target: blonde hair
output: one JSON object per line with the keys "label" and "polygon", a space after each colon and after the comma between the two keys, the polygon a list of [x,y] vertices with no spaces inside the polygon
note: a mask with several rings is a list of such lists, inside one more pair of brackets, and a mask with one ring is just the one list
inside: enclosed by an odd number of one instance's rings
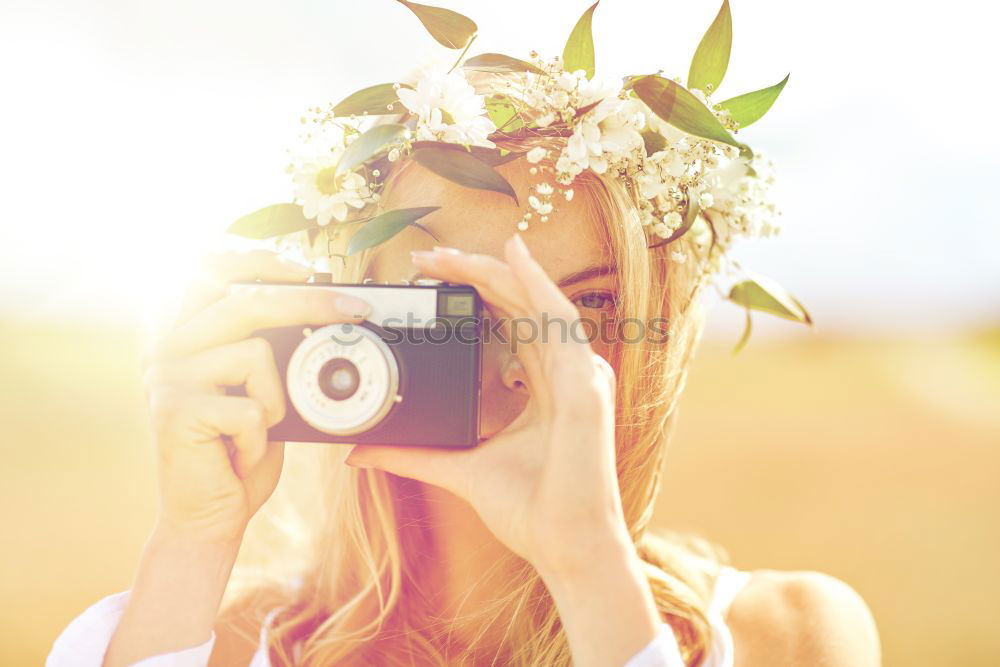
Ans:
{"label": "blonde hair", "polygon": [[[418,483],[380,471],[342,466],[347,446],[296,444],[286,449],[285,481],[249,528],[221,619],[250,621],[257,628],[267,611],[281,607],[268,632],[272,664],[328,665],[333,664],[454,665],[456,657],[447,640],[452,626],[431,616],[422,560],[430,545]],[[619,286],[618,318],[635,318],[645,323],[658,316],[667,319],[667,344],[648,339],[614,347],[612,353],[618,380],[616,447],[619,479],[625,516],[660,613],[674,629],[687,665],[700,666],[712,641],[706,613],[715,574],[730,559],[723,549],[699,537],[648,528],[659,489],[662,465],[692,356],[701,335],[703,323],[695,247],[683,237],[673,244],[650,249],[627,185],[618,180],[584,171],[573,184],[576,194],[585,198],[592,223],[597,225],[617,266]],[[510,665],[571,665],[571,654],[552,599],[532,566],[510,552],[493,565],[510,585],[486,605],[462,617],[459,621],[480,634],[460,651],[475,662]],[[368,250],[348,258],[337,281],[360,282],[374,253]],[[506,140],[502,145],[515,151],[565,140],[557,137],[526,137]],[[381,205],[389,199],[395,185],[413,162],[405,159],[395,164],[386,180]],[[486,646],[483,638],[491,626],[502,628],[500,646]],[[689,255],[686,263],[671,262],[670,252],[679,248]],[[249,561],[264,544],[268,560]]]}

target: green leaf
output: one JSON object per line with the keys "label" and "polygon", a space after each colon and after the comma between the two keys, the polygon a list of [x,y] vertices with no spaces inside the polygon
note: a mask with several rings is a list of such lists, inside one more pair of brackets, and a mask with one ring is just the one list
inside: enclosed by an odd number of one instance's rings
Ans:
{"label": "green leaf", "polygon": [[367,113],[371,115],[385,115],[399,112],[390,110],[386,107],[400,103],[393,83],[386,83],[373,86],[357,91],[340,101],[333,109],[335,116],[340,117]]}
{"label": "green leaf", "polygon": [[466,151],[435,147],[421,147],[414,150],[411,156],[421,165],[440,176],[465,187],[497,192],[509,196],[519,205],[517,196],[509,182],[490,165]]}
{"label": "green leaf", "polygon": [[738,283],[732,287],[727,298],[732,301],[747,308],[769,313],[787,319],[811,325],[812,319],[802,304],[793,296],[773,280],[759,275],[751,275],[750,279]]}
{"label": "green leaf", "polygon": [[302,207],[296,204],[288,203],[282,203],[265,207],[259,210],[238,219],[228,228],[227,232],[248,238],[259,240],[303,230],[317,225],[315,220],[305,218]]}
{"label": "green leaf", "polygon": [[789,78],[790,72],[781,82],[767,88],[744,94],[726,100],[720,103],[721,107],[728,110],[735,121],[739,123],[741,129],[755,122],[765,115],[782,91]]}
{"label": "green leaf", "polygon": [[748,146],[736,140],[721,124],[712,112],[690,92],[670,79],[654,75],[648,75],[633,81],[632,88],[636,95],[655,113],[666,122],[690,134],[737,147],[744,154],[752,155]]}
{"label": "green leaf", "polygon": [[485,100],[485,106],[489,117],[496,127],[498,131],[511,132],[515,131],[524,125],[523,121],[518,114],[516,108],[507,96],[501,95],[493,95]]}
{"label": "green leaf", "polygon": [[622,78],[622,86],[623,90],[630,90],[635,82],[645,77],[651,75],[627,75]]}
{"label": "green leaf", "polygon": [[599,0],[584,12],[573,29],[564,48],[563,57],[564,68],[568,73],[581,69],[585,70],[588,79],[593,78],[595,71],[595,57],[592,30],[592,20],[593,14],[599,2]]}
{"label": "green leaf", "polygon": [[660,133],[650,130],[641,133],[644,143],[647,156],[649,156],[659,151],[663,150],[666,146],[666,139]]}
{"label": "green leaf", "polygon": [[491,166],[495,166],[515,160],[526,154],[523,152],[503,151],[499,149],[472,145],[466,146],[445,142],[421,140],[413,142],[412,146],[413,150],[428,148],[459,151],[471,154],[481,161]]}
{"label": "green leaf", "polygon": [[470,58],[464,61],[463,68],[472,70],[498,73],[515,72],[531,72],[539,75],[544,74],[543,70],[528,62],[502,54],[492,53],[485,53]]}
{"label": "green leaf", "polygon": [[724,0],[719,12],[703,37],[694,55],[689,71],[687,82],[688,88],[697,88],[706,92],[708,85],[712,86],[713,91],[718,89],[728,68],[732,43],[732,20],[728,0]]}
{"label": "green leaf", "polygon": [[345,150],[337,166],[337,172],[342,173],[347,173],[352,171],[359,165],[378,153],[408,129],[404,125],[396,124],[384,124],[372,127],[356,138]]}
{"label": "green leaf", "polygon": [[752,330],[752,324],[751,311],[750,307],[745,309],[746,314],[745,325],[743,333],[733,350],[734,355],[739,353],[745,346],[749,340]]}
{"label": "green leaf", "polygon": [[347,255],[352,255],[368,248],[376,246],[386,241],[410,225],[420,226],[415,221],[436,210],[441,207],[416,207],[412,208],[394,209],[369,220],[350,239],[347,250]]}
{"label": "green leaf", "polygon": [[419,4],[405,0],[397,0],[411,10],[423,24],[434,39],[447,48],[456,49],[463,49],[478,30],[477,24],[467,17],[457,12],[447,9]]}

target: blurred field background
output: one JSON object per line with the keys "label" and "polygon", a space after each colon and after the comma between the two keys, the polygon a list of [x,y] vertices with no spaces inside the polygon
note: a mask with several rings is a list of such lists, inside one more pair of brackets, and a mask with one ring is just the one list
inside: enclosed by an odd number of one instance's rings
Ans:
{"label": "blurred field background", "polygon": [[[821,336],[755,342],[734,358],[727,343],[709,342],[696,360],[667,467],[665,487],[657,509],[656,524],[695,531],[726,546],[738,568],[803,569],[826,571],[852,584],[870,604],[880,628],[886,665],[994,665],[1000,663],[1000,639],[994,627],[1000,583],[994,569],[1000,558],[1000,330],[946,339],[829,339]],[[155,478],[137,361],[139,335],[129,329],[6,321],[0,329],[0,417],[6,440],[0,497],[0,521],[8,527],[3,559],[0,665],[40,665],[53,640],[69,620],[103,595],[128,588],[155,509]]]}
{"label": "blurred field background", "polygon": [[[783,235],[736,249],[741,265],[777,279],[810,308],[816,330],[757,315],[750,344],[737,358],[729,354],[743,324],[739,308],[716,306],[684,399],[656,521],[702,534],[726,546],[738,567],[826,571],[849,582],[869,601],[881,631],[886,665],[1000,665],[1000,635],[994,628],[1000,588],[1000,331],[1000,235],[994,194],[1000,166],[1000,134],[978,129],[976,112],[1000,107],[994,73],[995,29],[974,0],[939,5],[849,0],[828,7],[788,0],[732,0],[734,51],[717,100],[773,85],[790,72],[789,82],[768,115],[738,136],[775,161]],[[145,0],[5,0],[0,5],[0,148],[0,225],[0,406],[4,464],[0,471],[0,518],[7,527],[0,569],[0,665],[39,665],[65,623],[102,596],[128,587],[154,512],[155,482],[137,359],[151,304],[174,297],[197,256],[238,216],[290,197],[286,149],[296,146],[302,112],[374,83],[395,80],[419,60],[443,52],[395,1]],[[703,32],[718,12],[720,0],[667,3],[608,0],[594,14],[597,73],[608,78],[659,70],[682,78]],[[588,0],[562,2],[427,0],[469,14],[481,28],[472,52],[557,55]]]}

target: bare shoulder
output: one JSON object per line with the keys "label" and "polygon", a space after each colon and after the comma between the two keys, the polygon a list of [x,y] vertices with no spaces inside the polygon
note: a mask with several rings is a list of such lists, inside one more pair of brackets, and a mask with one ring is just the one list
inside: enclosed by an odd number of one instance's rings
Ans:
{"label": "bare shoulder", "polygon": [[829,667],[878,667],[881,663],[881,651],[876,623],[868,606],[858,592],[845,582],[825,573],[813,571],[754,570],[750,581],[733,600],[725,619],[733,635],[735,654],[735,667],[754,667],[766,665],[821,665]]}

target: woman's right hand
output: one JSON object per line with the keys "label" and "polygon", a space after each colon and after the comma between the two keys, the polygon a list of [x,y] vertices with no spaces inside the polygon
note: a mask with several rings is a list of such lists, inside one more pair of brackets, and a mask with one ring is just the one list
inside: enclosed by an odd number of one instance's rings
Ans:
{"label": "woman's right hand", "polygon": [[[284,391],[268,341],[248,336],[259,328],[361,321],[368,305],[363,301],[325,289],[291,290],[265,285],[227,295],[230,281],[304,282],[311,272],[308,267],[291,262],[270,251],[223,253],[207,263],[207,279],[189,291],[177,320],[158,335],[144,357],[144,381],[152,421],[160,490],[160,506],[157,530],[176,538],[214,544],[239,544],[248,522],[273,491],[281,474],[284,442],[267,442],[267,429],[283,420],[285,409]],[[225,395],[225,387],[246,384],[246,396]]]}

